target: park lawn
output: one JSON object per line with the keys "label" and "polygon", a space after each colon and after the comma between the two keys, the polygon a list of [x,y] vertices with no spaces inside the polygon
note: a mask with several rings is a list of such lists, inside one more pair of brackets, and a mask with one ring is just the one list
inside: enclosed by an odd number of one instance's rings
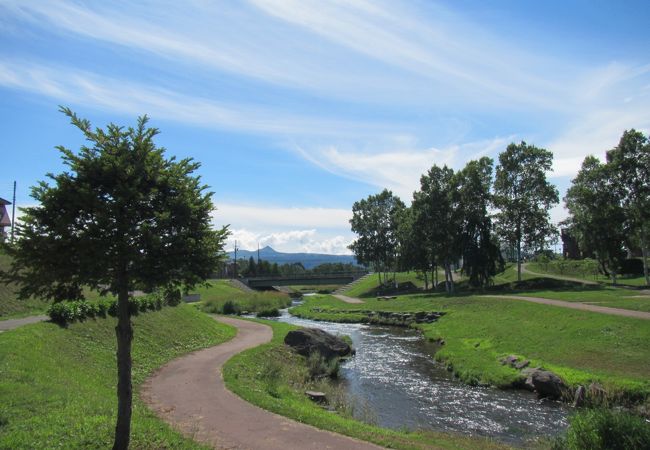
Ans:
{"label": "park lawn", "polygon": [[[116,319],[110,317],[71,324],[67,329],[51,323],[34,324],[0,334],[0,448],[109,448],[112,444],[117,402],[116,393],[115,330]],[[204,448],[179,434],[155,416],[138,397],[139,386],[151,372],[177,356],[229,340],[235,335],[235,329],[219,323],[186,304],[134,316],[133,368],[134,398],[131,447],[140,449],[188,448]]]}
{"label": "park lawn", "polygon": [[[8,284],[0,281],[0,320],[4,320],[14,318],[23,317],[36,314],[41,314],[45,312],[49,302],[39,299],[33,299],[19,300],[17,297],[17,287],[13,284]],[[11,258],[0,250],[0,272],[8,270],[11,263]]]}
{"label": "park lawn", "polygon": [[200,287],[194,290],[201,295],[201,300],[200,309],[207,313],[230,314],[236,312],[233,308],[224,310],[224,305],[235,305],[237,311],[241,313],[245,312],[250,313],[280,309],[285,308],[291,305],[291,298],[286,294],[274,291],[266,291],[256,292],[244,291],[233,285],[227,280],[210,280],[209,285]]}
{"label": "park lawn", "polygon": [[[380,284],[377,273],[368,275],[343,293],[348,296],[364,298],[365,297],[372,297],[376,295],[376,290]],[[397,272],[395,277],[399,283],[411,282],[418,287],[423,288],[424,286],[424,279],[422,275],[413,271],[411,272]],[[388,278],[393,280],[393,273],[389,273]]]}
{"label": "park lawn", "polygon": [[349,411],[345,412],[345,405],[335,414],[320,407],[308,399],[304,392],[308,388],[325,391],[329,398],[335,398],[344,403],[341,392],[329,383],[321,381],[314,385],[309,384],[306,359],[294,353],[283,344],[287,332],[296,327],[284,323],[264,321],[275,331],[272,342],[246,351],[232,357],[224,366],[223,375],[227,387],[241,397],[250,402],[265,409],[313,426],[392,448],[403,449],[498,449],[506,446],[484,439],[477,439],[444,433],[424,432],[410,432],[391,430],[367,424],[351,418]]}
{"label": "park lawn", "polygon": [[[642,287],[646,285],[644,276],[637,276],[625,275],[617,277],[617,284],[623,286]],[[567,274],[566,277],[572,278],[583,279],[587,281],[595,281],[607,285],[611,285],[611,278],[605,276],[601,274],[595,274],[577,273],[575,274]],[[566,275],[556,274],[556,273],[545,270],[541,263],[531,262],[526,264],[530,271],[541,274],[547,274],[551,276],[556,276],[561,277]]]}
{"label": "park lawn", "polygon": [[636,398],[650,396],[650,386],[650,326],[646,320],[600,314],[501,298],[486,298],[475,296],[446,296],[442,294],[421,294],[401,297],[388,301],[366,299],[363,304],[348,304],[331,297],[323,296],[307,300],[304,304],[290,309],[293,314],[312,319],[351,321],[359,316],[358,310],[373,310],[403,312],[424,311],[439,311],[447,313],[436,322],[419,326],[430,340],[444,339],[445,343],[437,353],[435,358],[445,361],[462,380],[471,383],[489,384],[502,387],[510,386],[520,378],[519,372],[500,363],[502,357],[512,354],[531,360],[531,366],[542,366],[556,372],[570,385],[587,384],[597,380],[612,392],[620,392]]}
{"label": "park lawn", "polygon": [[299,293],[329,293],[333,292],[342,286],[337,284],[327,284],[323,285],[298,285],[286,286],[293,291]]}
{"label": "park lawn", "polygon": [[517,292],[517,295],[536,297],[560,300],[571,302],[578,302],[602,306],[619,308],[650,312],[650,295],[631,289],[604,287],[585,287],[581,289],[571,290],[551,290],[521,291]]}

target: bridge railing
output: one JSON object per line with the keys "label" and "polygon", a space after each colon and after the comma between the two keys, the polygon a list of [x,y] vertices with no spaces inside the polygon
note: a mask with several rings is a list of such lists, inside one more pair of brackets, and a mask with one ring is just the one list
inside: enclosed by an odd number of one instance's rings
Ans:
{"label": "bridge railing", "polygon": [[355,271],[353,272],[334,272],[318,274],[298,274],[283,276],[272,276],[250,277],[245,278],[241,281],[247,282],[248,281],[264,281],[283,280],[281,281],[290,280],[302,280],[325,279],[337,279],[350,277],[354,279],[359,278],[367,274],[367,271]]}

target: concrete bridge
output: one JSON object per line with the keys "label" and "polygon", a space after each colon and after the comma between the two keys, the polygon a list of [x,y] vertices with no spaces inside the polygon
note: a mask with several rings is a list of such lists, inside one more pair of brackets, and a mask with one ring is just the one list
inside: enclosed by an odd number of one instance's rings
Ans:
{"label": "concrete bridge", "polygon": [[305,274],[286,276],[271,276],[244,278],[240,280],[250,288],[259,289],[270,288],[274,286],[309,285],[338,285],[347,284],[365,275],[368,272],[343,272],[339,273],[315,274]]}

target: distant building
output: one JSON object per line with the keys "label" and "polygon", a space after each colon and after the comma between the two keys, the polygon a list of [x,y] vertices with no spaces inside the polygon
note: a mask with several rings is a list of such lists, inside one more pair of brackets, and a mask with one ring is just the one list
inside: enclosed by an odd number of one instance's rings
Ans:
{"label": "distant building", "polygon": [[4,228],[11,227],[11,220],[6,207],[12,203],[4,199],[0,198],[0,240],[6,239],[7,233]]}

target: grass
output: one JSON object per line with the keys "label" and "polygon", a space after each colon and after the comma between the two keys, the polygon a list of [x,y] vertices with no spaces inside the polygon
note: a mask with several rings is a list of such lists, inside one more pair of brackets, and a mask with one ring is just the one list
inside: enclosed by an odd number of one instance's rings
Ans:
{"label": "grass", "polygon": [[[360,281],[349,289],[343,293],[348,296],[364,298],[377,296],[377,289],[380,284],[377,274],[371,274]],[[395,277],[398,283],[410,282],[419,287],[424,288],[424,279],[422,275],[415,272],[397,272]],[[393,274],[390,273],[388,278],[393,280]]]}
{"label": "grass", "polygon": [[292,291],[300,293],[320,293],[324,294],[333,292],[338,289],[342,285],[329,285],[302,285],[288,286]]}
{"label": "grass", "polygon": [[432,340],[444,339],[445,343],[435,356],[439,359],[445,361],[461,379],[469,383],[508,387],[522,378],[517,370],[500,364],[501,357],[513,354],[530,359],[532,366],[542,366],[555,372],[571,385],[586,384],[596,381],[606,386],[608,391],[638,400],[650,396],[650,346],[650,327],[645,320],[586,312],[499,298],[485,298],[473,296],[446,296],[442,294],[420,294],[400,297],[390,301],[367,300],[362,304],[348,304],[328,296],[311,297],[304,304],[290,309],[293,314],[312,319],[339,321],[352,321],[360,316],[359,310],[406,312],[423,311],[442,311],[447,313],[435,323],[420,325],[426,337]]}
{"label": "grass", "polygon": [[[75,323],[64,329],[49,322],[31,325],[0,334],[0,448],[107,448],[111,446],[116,410],[115,318],[107,318]],[[134,404],[132,426],[132,448],[145,449],[184,448],[204,448],[176,432],[155,416],[137,396],[139,386],[152,371],[179,355],[226,341],[234,336],[236,330],[217,322],[186,304],[134,317],[133,371],[134,389]]]}
{"label": "grass", "polygon": [[[572,278],[583,279],[587,281],[592,281],[607,285],[611,285],[611,278],[600,274],[590,274],[577,272],[579,273],[566,274],[566,277]],[[646,285],[644,276],[623,275],[617,277],[617,284],[623,286],[642,287]],[[532,272],[542,274],[546,274],[558,276],[564,276],[545,270],[542,264],[534,262],[528,263],[527,264],[528,269]]]}
{"label": "grass", "polygon": [[264,322],[273,328],[274,334],[272,342],[246,351],[231,358],[224,367],[224,379],[228,388],[246,400],[265,409],[307,424],[385,446],[401,449],[446,448],[451,449],[504,448],[504,446],[487,440],[471,438],[442,433],[397,431],[377,427],[351,418],[351,412],[345,402],[336,393],[336,389],[322,383],[316,386],[317,390],[327,391],[328,398],[335,398],[338,408],[338,413],[333,413],[316,405],[305,396],[304,390],[315,387],[310,384],[306,359],[290,351],[283,343],[284,335],[294,327],[288,324],[273,322]]}
{"label": "grass", "polygon": [[[0,320],[23,317],[36,314],[41,314],[45,312],[49,304],[48,302],[40,299],[33,299],[19,300],[17,297],[17,287],[13,284],[7,284],[0,281]],[[0,272],[8,270],[11,263],[11,258],[0,250]]]}
{"label": "grass", "polygon": [[195,291],[201,294],[202,303],[200,307],[204,311],[209,313],[230,314],[238,314],[246,312],[251,313],[265,312],[288,307],[291,303],[291,298],[286,294],[273,291],[253,292],[246,292],[239,289],[230,284],[227,280],[210,280],[210,285],[199,288]]}

